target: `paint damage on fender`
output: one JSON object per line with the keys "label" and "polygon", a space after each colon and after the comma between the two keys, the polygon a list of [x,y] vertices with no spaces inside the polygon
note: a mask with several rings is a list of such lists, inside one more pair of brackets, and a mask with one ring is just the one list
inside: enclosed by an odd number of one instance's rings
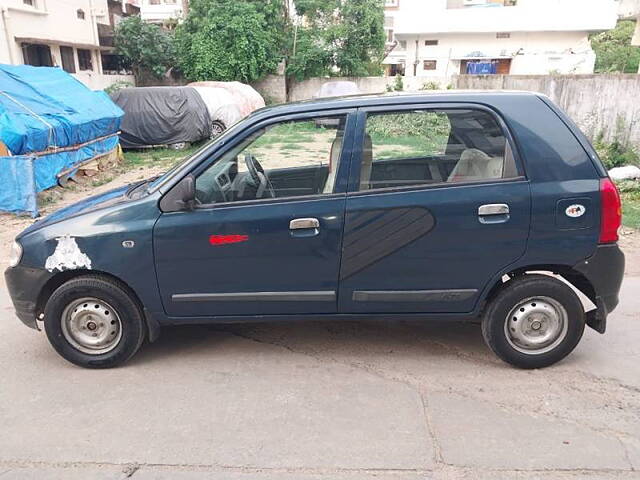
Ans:
{"label": "paint damage on fender", "polygon": [[48,257],[45,264],[45,268],[52,273],[55,270],[63,271],[84,268],[91,269],[91,259],[84,253],[80,249],[74,237],[68,235],[56,238],[57,245],[52,255]]}

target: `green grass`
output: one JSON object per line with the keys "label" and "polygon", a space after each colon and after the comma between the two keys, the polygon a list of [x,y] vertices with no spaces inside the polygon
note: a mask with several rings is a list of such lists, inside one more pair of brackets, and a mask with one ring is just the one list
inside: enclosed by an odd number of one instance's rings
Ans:
{"label": "green grass", "polygon": [[123,166],[125,170],[130,170],[135,168],[153,165],[170,166],[178,162],[191,155],[202,146],[197,144],[182,150],[175,150],[167,148],[158,148],[134,150],[128,150],[124,152],[124,159]]}
{"label": "green grass", "polygon": [[640,229],[640,182],[621,182],[618,186],[620,190],[621,194],[623,209],[623,224],[624,226],[636,229]]}
{"label": "green grass", "polygon": [[448,137],[443,135],[439,136],[435,135],[429,137],[425,136],[403,136],[387,135],[376,133],[371,135],[373,146],[403,147],[400,149],[390,149],[379,154],[377,158],[391,158],[386,156],[387,153],[397,155],[392,158],[431,155],[442,154],[444,152]]}

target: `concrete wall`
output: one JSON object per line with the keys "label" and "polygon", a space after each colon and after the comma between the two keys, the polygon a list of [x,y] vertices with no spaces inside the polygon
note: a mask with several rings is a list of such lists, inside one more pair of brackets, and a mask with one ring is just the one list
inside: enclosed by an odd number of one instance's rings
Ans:
{"label": "concrete wall", "polygon": [[132,75],[114,75],[98,74],[94,72],[80,72],[72,75],[83,83],[92,90],[102,90],[117,82],[126,82],[135,86],[135,77]]}
{"label": "concrete wall", "polygon": [[285,77],[282,75],[277,75],[268,75],[261,80],[252,84],[252,87],[256,89],[263,97],[267,104],[284,103],[287,101],[287,95]]}
{"label": "concrete wall", "polygon": [[[352,81],[357,84],[362,93],[381,93],[386,91],[387,85],[394,85],[395,81],[395,77],[337,77],[333,78],[313,78],[300,82],[294,82],[289,91],[289,101],[297,101],[309,99],[317,92],[324,83],[334,81]],[[446,88],[448,84],[446,77],[403,77],[404,90],[409,91],[417,91],[421,89],[426,82],[434,82],[438,84],[439,88]]]}
{"label": "concrete wall", "polygon": [[640,76],[632,74],[618,75],[579,75],[549,76],[525,75],[521,76],[483,75],[463,75],[453,78],[453,84],[460,89],[500,89],[533,91],[542,93],[548,96],[570,116],[590,138],[594,138],[602,131],[607,140],[611,140],[617,135],[624,141],[628,141],[640,147]]}

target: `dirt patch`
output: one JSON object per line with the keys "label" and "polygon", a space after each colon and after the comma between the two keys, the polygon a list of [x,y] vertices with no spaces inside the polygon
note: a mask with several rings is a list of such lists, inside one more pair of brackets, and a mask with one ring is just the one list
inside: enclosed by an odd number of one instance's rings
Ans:
{"label": "dirt patch", "polygon": [[[110,174],[106,173],[99,177],[79,177],[77,182],[73,181],[65,188],[57,187],[47,192],[51,201],[40,208],[41,218],[50,214],[59,209],[79,201],[89,196],[99,194],[118,187],[157,175],[167,169],[166,165],[145,165],[125,172],[108,181],[104,181]],[[12,214],[2,213],[0,217],[0,251],[3,269],[6,265],[11,244],[17,234],[38,220],[27,216],[17,216]],[[95,185],[103,180],[104,182],[97,186]]]}
{"label": "dirt patch", "polygon": [[628,276],[640,276],[640,232],[627,228],[623,228],[621,232],[619,244],[625,255],[626,259],[625,274]]}

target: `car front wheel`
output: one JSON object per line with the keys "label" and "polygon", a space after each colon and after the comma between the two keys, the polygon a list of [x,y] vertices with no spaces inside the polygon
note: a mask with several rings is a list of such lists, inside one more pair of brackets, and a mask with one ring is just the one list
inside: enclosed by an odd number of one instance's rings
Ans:
{"label": "car front wheel", "polygon": [[567,356],[576,347],[582,336],[585,325],[585,316],[582,304],[575,292],[565,283],[551,276],[536,274],[527,274],[510,280],[490,303],[482,322],[482,332],[486,343],[499,358],[515,366],[522,368],[542,368],[555,363]]}
{"label": "car front wheel", "polygon": [[126,286],[116,280],[103,276],[88,275],[69,280],[53,292],[45,307],[44,324],[47,336],[54,349],[65,359],[77,365],[92,368],[109,368],[123,363],[136,353],[145,338],[145,326],[141,309]]}

